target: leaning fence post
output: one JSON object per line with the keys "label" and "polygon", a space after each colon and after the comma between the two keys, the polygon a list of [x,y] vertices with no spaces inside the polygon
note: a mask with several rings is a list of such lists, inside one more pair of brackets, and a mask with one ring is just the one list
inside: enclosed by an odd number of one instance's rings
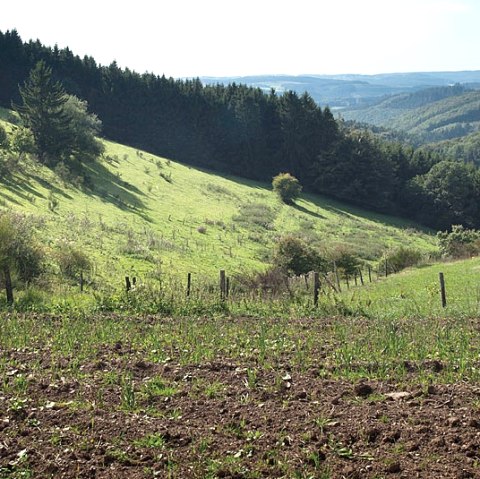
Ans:
{"label": "leaning fence post", "polygon": [[125,278],[126,293],[127,292],[129,292],[131,288],[131,284],[130,279],[127,275]]}
{"label": "leaning fence post", "polygon": [[224,301],[226,297],[226,279],[225,270],[220,270],[220,297],[221,301]]}
{"label": "leaning fence post", "polygon": [[440,285],[441,295],[442,307],[445,308],[447,304],[446,299],[446,294],[445,285],[444,276],[443,272],[440,272],[439,275]]}
{"label": "leaning fence post", "polygon": [[314,272],[314,289],[313,287],[314,293],[314,306],[316,307],[318,304],[319,293],[320,287],[319,273],[318,272]]}
{"label": "leaning fence post", "polygon": [[362,287],[364,284],[364,282],[362,272],[360,268],[358,270],[361,283]]}

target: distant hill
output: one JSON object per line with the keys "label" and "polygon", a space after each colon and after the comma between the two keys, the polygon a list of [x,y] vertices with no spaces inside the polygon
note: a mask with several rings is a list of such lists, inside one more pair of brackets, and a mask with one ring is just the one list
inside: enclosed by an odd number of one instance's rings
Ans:
{"label": "distant hill", "polygon": [[291,90],[301,94],[306,91],[321,105],[328,105],[332,107],[349,107],[357,105],[369,105],[386,96],[403,93],[411,93],[431,87],[442,87],[454,84],[462,84],[475,88],[480,86],[480,71],[465,71],[463,72],[438,72],[361,75],[350,74],[340,75],[302,75],[298,76],[280,75],[270,75],[235,77],[202,77],[201,82],[207,85],[214,84],[228,84],[234,82],[244,84],[267,91],[273,88],[279,93]]}
{"label": "distant hill", "polygon": [[341,114],[344,119],[358,121],[405,132],[412,136],[417,144],[436,142],[465,136],[480,130],[480,90],[472,90],[459,85],[448,87],[440,87],[427,89],[408,94],[400,94],[389,97],[371,106],[367,107],[342,110]]}

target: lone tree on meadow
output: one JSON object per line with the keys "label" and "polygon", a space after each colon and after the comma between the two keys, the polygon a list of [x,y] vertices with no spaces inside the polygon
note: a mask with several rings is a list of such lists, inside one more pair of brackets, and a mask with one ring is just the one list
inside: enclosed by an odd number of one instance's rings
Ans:
{"label": "lone tree on meadow", "polygon": [[15,106],[25,126],[31,130],[35,141],[36,148],[42,162],[51,162],[53,158],[61,156],[68,144],[70,121],[64,109],[67,100],[67,96],[61,84],[53,81],[51,68],[47,67],[44,61],[39,61],[32,70],[23,87],[20,87],[20,94],[22,98],[23,104],[19,106]]}
{"label": "lone tree on meadow", "polygon": [[46,65],[44,61],[39,61],[31,71],[23,87],[19,88],[23,103],[15,106],[25,126],[33,135],[36,152],[43,163],[54,165],[73,156],[79,159],[91,159],[103,153],[103,145],[94,137],[101,131],[101,122],[96,116],[87,111],[87,102],[67,94],[60,82],[54,82],[51,68]]}
{"label": "lone tree on meadow", "polygon": [[302,188],[297,178],[296,178],[289,173],[281,173],[273,178],[272,184],[274,192],[277,193],[280,198],[284,203],[288,204],[292,204],[300,195]]}

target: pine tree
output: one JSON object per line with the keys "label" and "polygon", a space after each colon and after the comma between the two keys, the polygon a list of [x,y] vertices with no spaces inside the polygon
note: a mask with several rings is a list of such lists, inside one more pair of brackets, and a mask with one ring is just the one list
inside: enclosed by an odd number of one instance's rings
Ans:
{"label": "pine tree", "polygon": [[70,119],[63,108],[68,98],[61,84],[53,81],[51,68],[47,67],[44,61],[39,61],[31,71],[29,77],[19,90],[24,104],[16,107],[26,127],[32,131],[37,151],[41,160],[46,163],[55,164],[70,152],[68,148],[70,133]]}

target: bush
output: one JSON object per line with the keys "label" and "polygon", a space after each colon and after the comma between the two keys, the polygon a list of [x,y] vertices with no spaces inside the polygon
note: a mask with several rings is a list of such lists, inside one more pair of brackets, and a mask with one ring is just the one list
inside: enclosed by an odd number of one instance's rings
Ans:
{"label": "bush", "polygon": [[470,257],[479,254],[480,250],[480,231],[473,229],[466,229],[461,225],[453,225],[451,233],[446,231],[437,233],[440,248],[442,255],[457,258],[461,258]]}
{"label": "bush", "polygon": [[0,269],[8,268],[19,279],[24,282],[28,282],[40,274],[42,270],[44,256],[43,251],[34,239],[34,233],[31,218],[20,214],[9,212],[0,212]]}
{"label": "bush", "polygon": [[421,252],[415,249],[401,246],[384,255],[378,266],[380,271],[385,271],[385,261],[387,261],[387,270],[389,274],[398,272],[408,267],[414,266],[419,264],[422,258]]}
{"label": "bush", "polygon": [[357,272],[361,265],[361,261],[349,248],[342,246],[338,246],[332,254],[332,258],[335,262],[337,269],[345,275],[350,276],[354,275]]}
{"label": "bush", "polygon": [[32,131],[28,129],[23,127],[19,127],[14,130],[11,144],[13,151],[20,153],[25,153],[30,154],[35,153],[35,142]]}
{"label": "bush", "polygon": [[7,149],[9,145],[8,137],[7,133],[5,129],[1,124],[0,127],[0,148],[3,149]]}
{"label": "bush", "polygon": [[291,236],[285,236],[279,240],[276,245],[273,260],[273,265],[288,275],[298,275],[305,274],[311,271],[326,272],[328,268],[326,260],[315,250],[310,247],[304,242],[298,238]]}
{"label": "bush", "polygon": [[301,192],[302,188],[299,182],[295,177],[288,173],[281,173],[274,177],[272,183],[273,191],[278,194],[280,198],[284,203],[289,204],[293,203],[294,200],[298,198]]}
{"label": "bush", "polygon": [[60,244],[60,248],[56,255],[57,261],[60,267],[62,274],[70,278],[74,279],[78,278],[80,274],[91,270],[92,264],[88,256],[82,251],[71,244],[66,242]]}

